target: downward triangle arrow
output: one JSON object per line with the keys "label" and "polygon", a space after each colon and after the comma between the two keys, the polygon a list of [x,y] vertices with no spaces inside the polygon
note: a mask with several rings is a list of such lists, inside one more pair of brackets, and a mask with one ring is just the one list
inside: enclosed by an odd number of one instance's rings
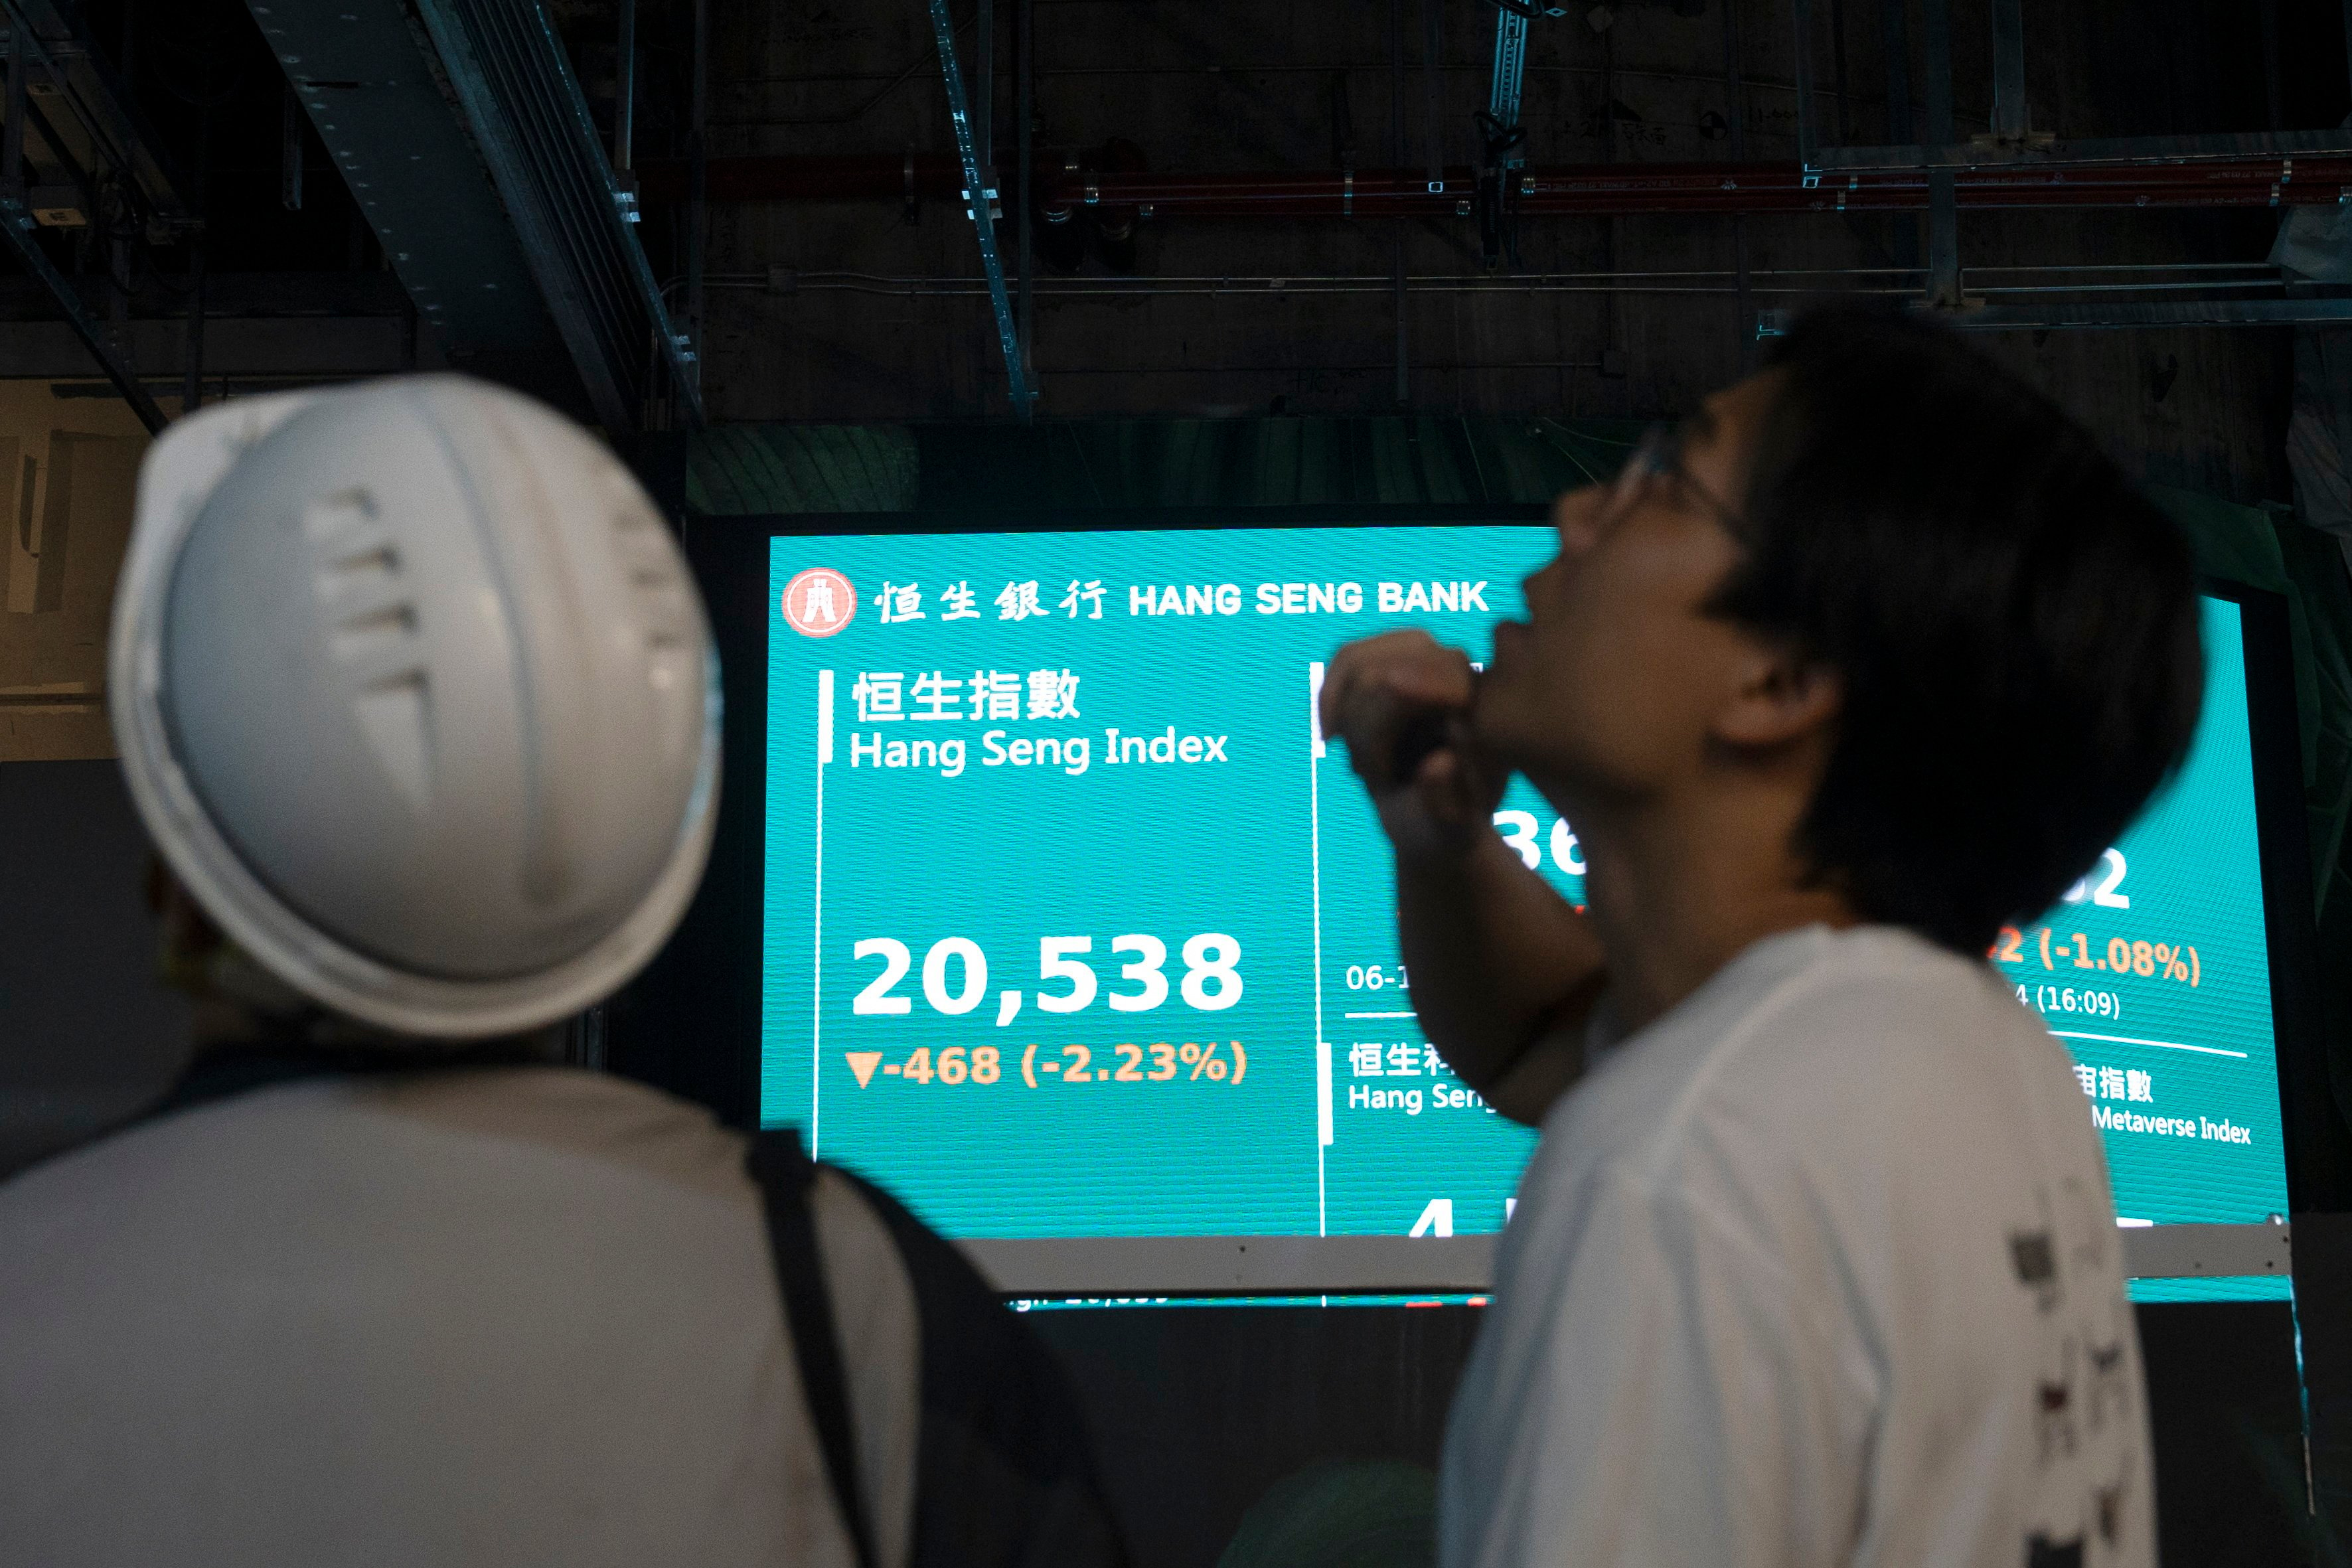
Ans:
{"label": "downward triangle arrow", "polygon": [[867,1086],[882,1058],[883,1053],[879,1051],[849,1051],[845,1054],[861,1089]]}

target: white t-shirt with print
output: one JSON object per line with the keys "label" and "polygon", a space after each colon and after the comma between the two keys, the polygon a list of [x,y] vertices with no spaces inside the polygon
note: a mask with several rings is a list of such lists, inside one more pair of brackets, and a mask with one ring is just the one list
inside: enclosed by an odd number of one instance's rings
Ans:
{"label": "white t-shirt with print", "polygon": [[1499,1249],[1494,1301],[1451,1414],[1441,1489],[1441,1559],[1447,1568],[1846,1565],[1861,1568],[2153,1568],[2155,1510],[2144,1384],[2102,1149],[2066,1053],[1990,969],[1894,928],[1811,928],[1759,942],[1649,1027],[1614,1045],[1597,1021],[1593,1067],[1550,1111]]}

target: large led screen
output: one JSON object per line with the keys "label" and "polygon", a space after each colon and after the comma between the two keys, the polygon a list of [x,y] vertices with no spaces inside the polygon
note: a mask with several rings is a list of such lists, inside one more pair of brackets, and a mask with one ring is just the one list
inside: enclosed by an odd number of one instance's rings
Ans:
{"label": "large led screen", "polygon": [[[770,557],[761,1077],[762,1120],[799,1125],[814,1151],[879,1179],[938,1229],[961,1237],[1471,1234],[1498,1231],[1534,1134],[1499,1119],[1450,1073],[1417,1028],[1391,921],[1390,858],[1362,791],[1312,720],[1323,663],[1340,643],[1391,626],[1421,626],[1483,659],[1495,620],[1521,612],[1519,580],[1552,549],[1541,527],[1412,526],[774,538]],[[2070,1048],[2107,1147],[2122,1222],[2260,1222],[2286,1209],[2240,610],[2209,598],[2206,717],[2186,773],[2051,912],[2003,933],[1990,960]],[[1495,825],[1527,862],[1578,900],[1582,864],[1573,827],[1516,784]]]}

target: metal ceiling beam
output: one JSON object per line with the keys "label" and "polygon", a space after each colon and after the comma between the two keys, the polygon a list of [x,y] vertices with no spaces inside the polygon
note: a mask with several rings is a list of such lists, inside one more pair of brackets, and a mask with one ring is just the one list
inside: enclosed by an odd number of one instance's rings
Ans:
{"label": "metal ceiling beam", "polygon": [[[1533,166],[1519,172],[1522,212],[1585,214],[1918,211],[1929,206],[1934,179],[1950,179],[1955,205],[1966,209],[2029,208],[2269,207],[2337,204],[2339,189],[2352,184],[2352,156],[2330,159],[2213,161],[2196,164],[2049,163],[1964,170],[1853,171],[1831,175],[1793,163]],[[1450,198],[1425,194],[1420,170],[1388,169],[1265,174],[1110,174],[1050,177],[1041,198],[1048,210],[1090,203],[1146,207],[1160,216],[1433,217],[1451,212]]]}
{"label": "metal ceiling beam", "polygon": [[[2251,300],[2144,303],[2103,303],[2027,305],[1978,305],[1953,311],[1937,310],[1937,320],[1960,330],[1987,331],[2131,330],[2150,328],[2334,325],[2352,324],[2352,300]],[[1759,312],[1759,336],[1784,335],[1797,313],[1776,310]]]}
{"label": "metal ceiling beam", "polygon": [[2154,164],[2242,163],[2265,160],[2273,164],[2305,155],[2352,154],[2352,129],[2228,133],[2187,136],[2058,140],[2029,146],[2007,145],[1987,141],[1944,145],[1905,144],[1831,148],[1819,150],[1812,163],[1823,171],[1861,172],[1949,167],[1963,170],[2014,166],[2038,168],[2096,164]]}
{"label": "metal ceiling beam", "polygon": [[539,294],[522,245],[463,121],[436,82],[437,67],[398,0],[340,0],[331,6],[304,0],[248,0],[249,8],[313,126],[422,321],[457,368],[520,387],[579,415],[593,414],[549,312]]}
{"label": "metal ceiling beam", "polygon": [[629,213],[560,40],[538,0],[415,0],[521,243],[527,262],[602,420],[616,432],[642,426],[647,401],[664,395],[681,402],[691,423],[702,422],[693,352],[671,325],[660,289],[629,222]]}
{"label": "metal ceiling beam", "polygon": [[[2334,206],[2352,180],[2352,134],[2329,132],[2284,139],[2297,151],[2238,151],[2219,144],[2263,138],[2057,144],[2048,155],[2015,159],[1980,149],[1974,163],[1951,163],[1957,205],[1965,209]],[[1823,150],[1813,168],[1796,162],[1535,165],[1517,171],[1522,212],[1591,213],[1922,211],[1928,205],[1930,170],[1921,163],[1871,159],[1851,168],[1820,166],[1838,160],[1839,150]],[[1453,216],[1458,190],[1475,179],[1475,168],[1449,167],[1444,193],[1428,193],[1426,170],[1392,167],[1227,174],[1068,172],[1057,153],[1037,156],[1032,171],[1041,205],[1051,212],[1087,205],[1148,207],[1154,216],[1380,219]],[[766,156],[714,159],[709,165],[711,199],[730,202],[844,201],[961,198],[963,165],[948,158],[891,154],[821,158]],[[679,186],[684,170],[676,162],[641,165],[649,199]]]}
{"label": "metal ceiling beam", "polygon": [[[213,273],[207,277],[203,376],[207,387],[340,380],[440,364],[429,343],[420,343],[397,279],[384,272]],[[54,295],[34,279],[0,278],[0,378],[86,383],[100,374],[85,344],[58,314]],[[179,389],[186,373],[189,277],[158,274],[130,300],[128,319],[103,323],[103,332],[151,395]],[[85,318],[97,321],[112,289],[102,277],[67,278]]]}
{"label": "metal ceiling beam", "polygon": [[672,330],[578,86],[537,0],[247,0],[247,5],[404,287],[455,366],[518,386],[622,433],[644,427],[649,409],[674,398],[688,420],[699,418],[685,346]]}
{"label": "metal ceiling beam", "polygon": [[[345,380],[418,369],[414,339],[402,319],[367,316],[350,318],[268,318],[207,321],[202,375],[208,394],[226,382],[245,385],[262,380],[284,384]],[[101,374],[85,342],[65,321],[0,321],[0,380],[91,381]],[[127,377],[152,396],[178,395],[187,373],[185,319],[134,319],[116,328],[139,368]]]}

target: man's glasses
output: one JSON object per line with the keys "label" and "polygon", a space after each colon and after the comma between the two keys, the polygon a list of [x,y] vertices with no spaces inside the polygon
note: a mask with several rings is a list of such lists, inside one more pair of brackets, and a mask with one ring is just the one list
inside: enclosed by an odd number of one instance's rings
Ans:
{"label": "man's glasses", "polygon": [[1612,489],[1605,514],[1612,521],[1621,518],[1640,501],[1654,482],[1670,479],[1706,508],[1727,531],[1743,538],[1748,529],[1740,513],[1692,477],[1682,460],[1684,426],[1659,421],[1649,426],[1633,450]]}

